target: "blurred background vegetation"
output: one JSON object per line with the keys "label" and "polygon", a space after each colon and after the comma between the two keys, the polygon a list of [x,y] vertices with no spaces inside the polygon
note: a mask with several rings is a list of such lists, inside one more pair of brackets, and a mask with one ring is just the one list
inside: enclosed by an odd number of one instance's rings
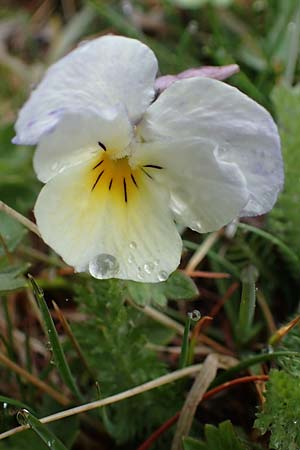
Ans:
{"label": "blurred background vegetation", "polygon": [[[227,450],[264,449],[295,450],[300,448],[300,365],[299,356],[300,330],[298,326],[299,300],[300,226],[299,202],[300,194],[300,90],[299,86],[300,0],[146,0],[142,1],[58,0],[0,0],[0,199],[33,221],[32,209],[41,186],[32,170],[32,148],[14,146],[11,142],[17,112],[48,66],[76,46],[80,41],[109,33],[121,34],[141,40],[153,49],[159,61],[160,74],[174,74],[192,67],[238,64],[241,70],[226,82],[237,87],[269,110],[279,125],[285,163],[285,187],[275,208],[269,215],[232,224],[219,233],[203,236],[186,230],[183,235],[185,246],[181,268],[167,282],[150,285],[130,282],[90,280],[86,275],[76,275],[34,235],[14,219],[0,210],[0,433],[26,422],[33,429],[0,441],[0,450],[72,449],[77,450],[150,449],[148,436],[165,423],[165,430],[158,432],[150,447],[157,449],[178,449]],[[203,361],[212,352],[235,360],[238,367],[221,369],[213,382],[215,388],[225,381],[244,376],[265,376],[264,383],[242,384],[225,390],[200,403],[195,414],[189,438],[174,443],[176,423],[168,427],[165,422],[182,408],[193,381],[189,378],[95,411],[43,426],[36,419],[72,406],[109,396],[169,373],[183,366]],[[190,320],[187,314],[194,310],[214,320]],[[34,275],[35,281],[28,282],[27,273]],[[183,336],[191,327],[192,337]],[[225,276],[216,279],[215,272]],[[24,407],[32,414],[21,412]]]}

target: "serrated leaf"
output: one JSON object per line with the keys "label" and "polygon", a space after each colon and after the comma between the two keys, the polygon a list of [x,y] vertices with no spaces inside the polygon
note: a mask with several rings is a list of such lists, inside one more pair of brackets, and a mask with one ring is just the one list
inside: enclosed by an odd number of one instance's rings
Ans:
{"label": "serrated leaf", "polygon": [[257,414],[257,418],[254,425],[263,434],[268,431],[271,433],[270,442],[270,448],[280,450],[297,450],[300,446],[300,401],[299,378],[294,377],[286,372],[277,370],[271,370],[267,388],[265,395],[266,401],[263,406],[263,410]]}
{"label": "serrated leaf", "polygon": [[246,450],[245,447],[237,436],[232,425],[231,421],[225,421],[220,423],[218,427],[209,424],[205,425],[205,431],[204,429],[205,438],[205,442],[195,440],[187,437],[184,441],[184,450]]}
{"label": "serrated leaf", "polygon": [[[148,340],[145,335],[143,327],[145,320],[144,313],[125,303],[124,299],[128,297],[123,281],[115,280],[90,280],[84,285],[75,285],[76,300],[80,309],[88,319],[72,324],[72,329],[84,353],[88,363],[99,381],[102,396],[106,397],[154,379],[166,373],[165,363],[159,358],[157,354],[146,345]],[[177,411],[181,405],[182,399],[181,386],[177,385],[162,387],[158,389],[107,407],[106,411],[111,423],[109,428],[114,430],[114,438],[117,443],[133,442],[134,438],[142,439]]]}

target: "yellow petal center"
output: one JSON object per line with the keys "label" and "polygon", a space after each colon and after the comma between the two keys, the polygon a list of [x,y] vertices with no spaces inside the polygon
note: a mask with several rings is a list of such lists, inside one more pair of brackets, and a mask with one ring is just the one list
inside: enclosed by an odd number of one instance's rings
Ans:
{"label": "yellow petal center", "polygon": [[105,151],[100,153],[99,157],[91,162],[88,168],[87,175],[87,186],[90,191],[92,196],[100,200],[105,196],[109,195],[114,202],[124,206],[133,201],[143,188],[145,183],[145,179],[154,179],[150,172],[154,169],[162,169],[162,167],[149,164],[133,168],[130,166],[128,157],[118,159],[114,159],[110,156],[110,152]]}

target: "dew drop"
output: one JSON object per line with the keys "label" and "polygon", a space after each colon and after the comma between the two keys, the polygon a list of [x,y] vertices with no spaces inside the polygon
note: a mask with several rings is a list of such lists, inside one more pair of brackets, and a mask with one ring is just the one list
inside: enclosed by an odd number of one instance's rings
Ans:
{"label": "dew drop", "polygon": [[129,247],[132,249],[136,249],[137,247],[137,245],[135,241],[131,241],[133,242],[130,242]]}
{"label": "dew drop", "polygon": [[134,261],[134,257],[131,253],[128,257],[128,263],[132,264]]}
{"label": "dew drop", "polygon": [[98,279],[111,278],[117,275],[119,271],[119,264],[117,260],[114,256],[107,254],[100,254],[91,261],[89,265],[89,270],[92,276]]}
{"label": "dew drop", "polygon": [[29,414],[28,410],[25,409],[21,409],[23,410],[18,411],[16,418],[20,425],[26,425],[27,423],[27,418]]}
{"label": "dew drop", "polygon": [[188,317],[192,320],[194,321],[198,321],[201,317],[201,315],[200,311],[195,309],[196,310],[192,310],[194,311],[188,313]]}
{"label": "dew drop", "polygon": [[141,267],[138,267],[137,270],[137,277],[139,280],[143,280],[143,272]]}
{"label": "dew drop", "polygon": [[146,273],[151,274],[153,271],[155,267],[154,263],[150,262],[144,264],[144,269]]}
{"label": "dew drop", "polygon": [[8,405],[5,401],[3,404],[3,409],[5,409],[9,406]]}
{"label": "dew drop", "polygon": [[165,281],[165,279],[166,281],[168,277],[168,273],[165,271],[160,271],[158,274],[158,280],[161,282]]}
{"label": "dew drop", "polygon": [[191,227],[194,231],[201,232],[202,232],[203,228],[201,223],[198,220],[197,222],[194,222],[192,223],[192,227]]}
{"label": "dew drop", "polygon": [[153,260],[155,261],[153,262],[155,266],[158,266],[159,264],[159,259],[155,259],[157,260]]}

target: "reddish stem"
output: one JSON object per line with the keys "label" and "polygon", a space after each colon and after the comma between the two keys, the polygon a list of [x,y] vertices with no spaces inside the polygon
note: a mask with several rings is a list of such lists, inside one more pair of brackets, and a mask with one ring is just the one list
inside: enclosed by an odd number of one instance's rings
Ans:
{"label": "reddish stem", "polygon": [[[215,395],[220,392],[229,388],[236,385],[250,382],[259,381],[267,381],[270,377],[267,375],[254,375],[252,376],[246,376],[235,379],[224,383],[206,392],[202,397],[202,401],[207,399]],[[168,429],[177,421],[180,415],[180,410],[175,415],[170,418],[158,428],[139,446],[137,450],[148,450],[157,439]]]}
{"label": "reddish stem", "polygon": [[203,278],[220,279],[224,279],[231,278],[231,276],[229,273],[217,272],[204,271],[194,270],[196,271],[183,270],[184,273],[189,276],[193,278]]}

